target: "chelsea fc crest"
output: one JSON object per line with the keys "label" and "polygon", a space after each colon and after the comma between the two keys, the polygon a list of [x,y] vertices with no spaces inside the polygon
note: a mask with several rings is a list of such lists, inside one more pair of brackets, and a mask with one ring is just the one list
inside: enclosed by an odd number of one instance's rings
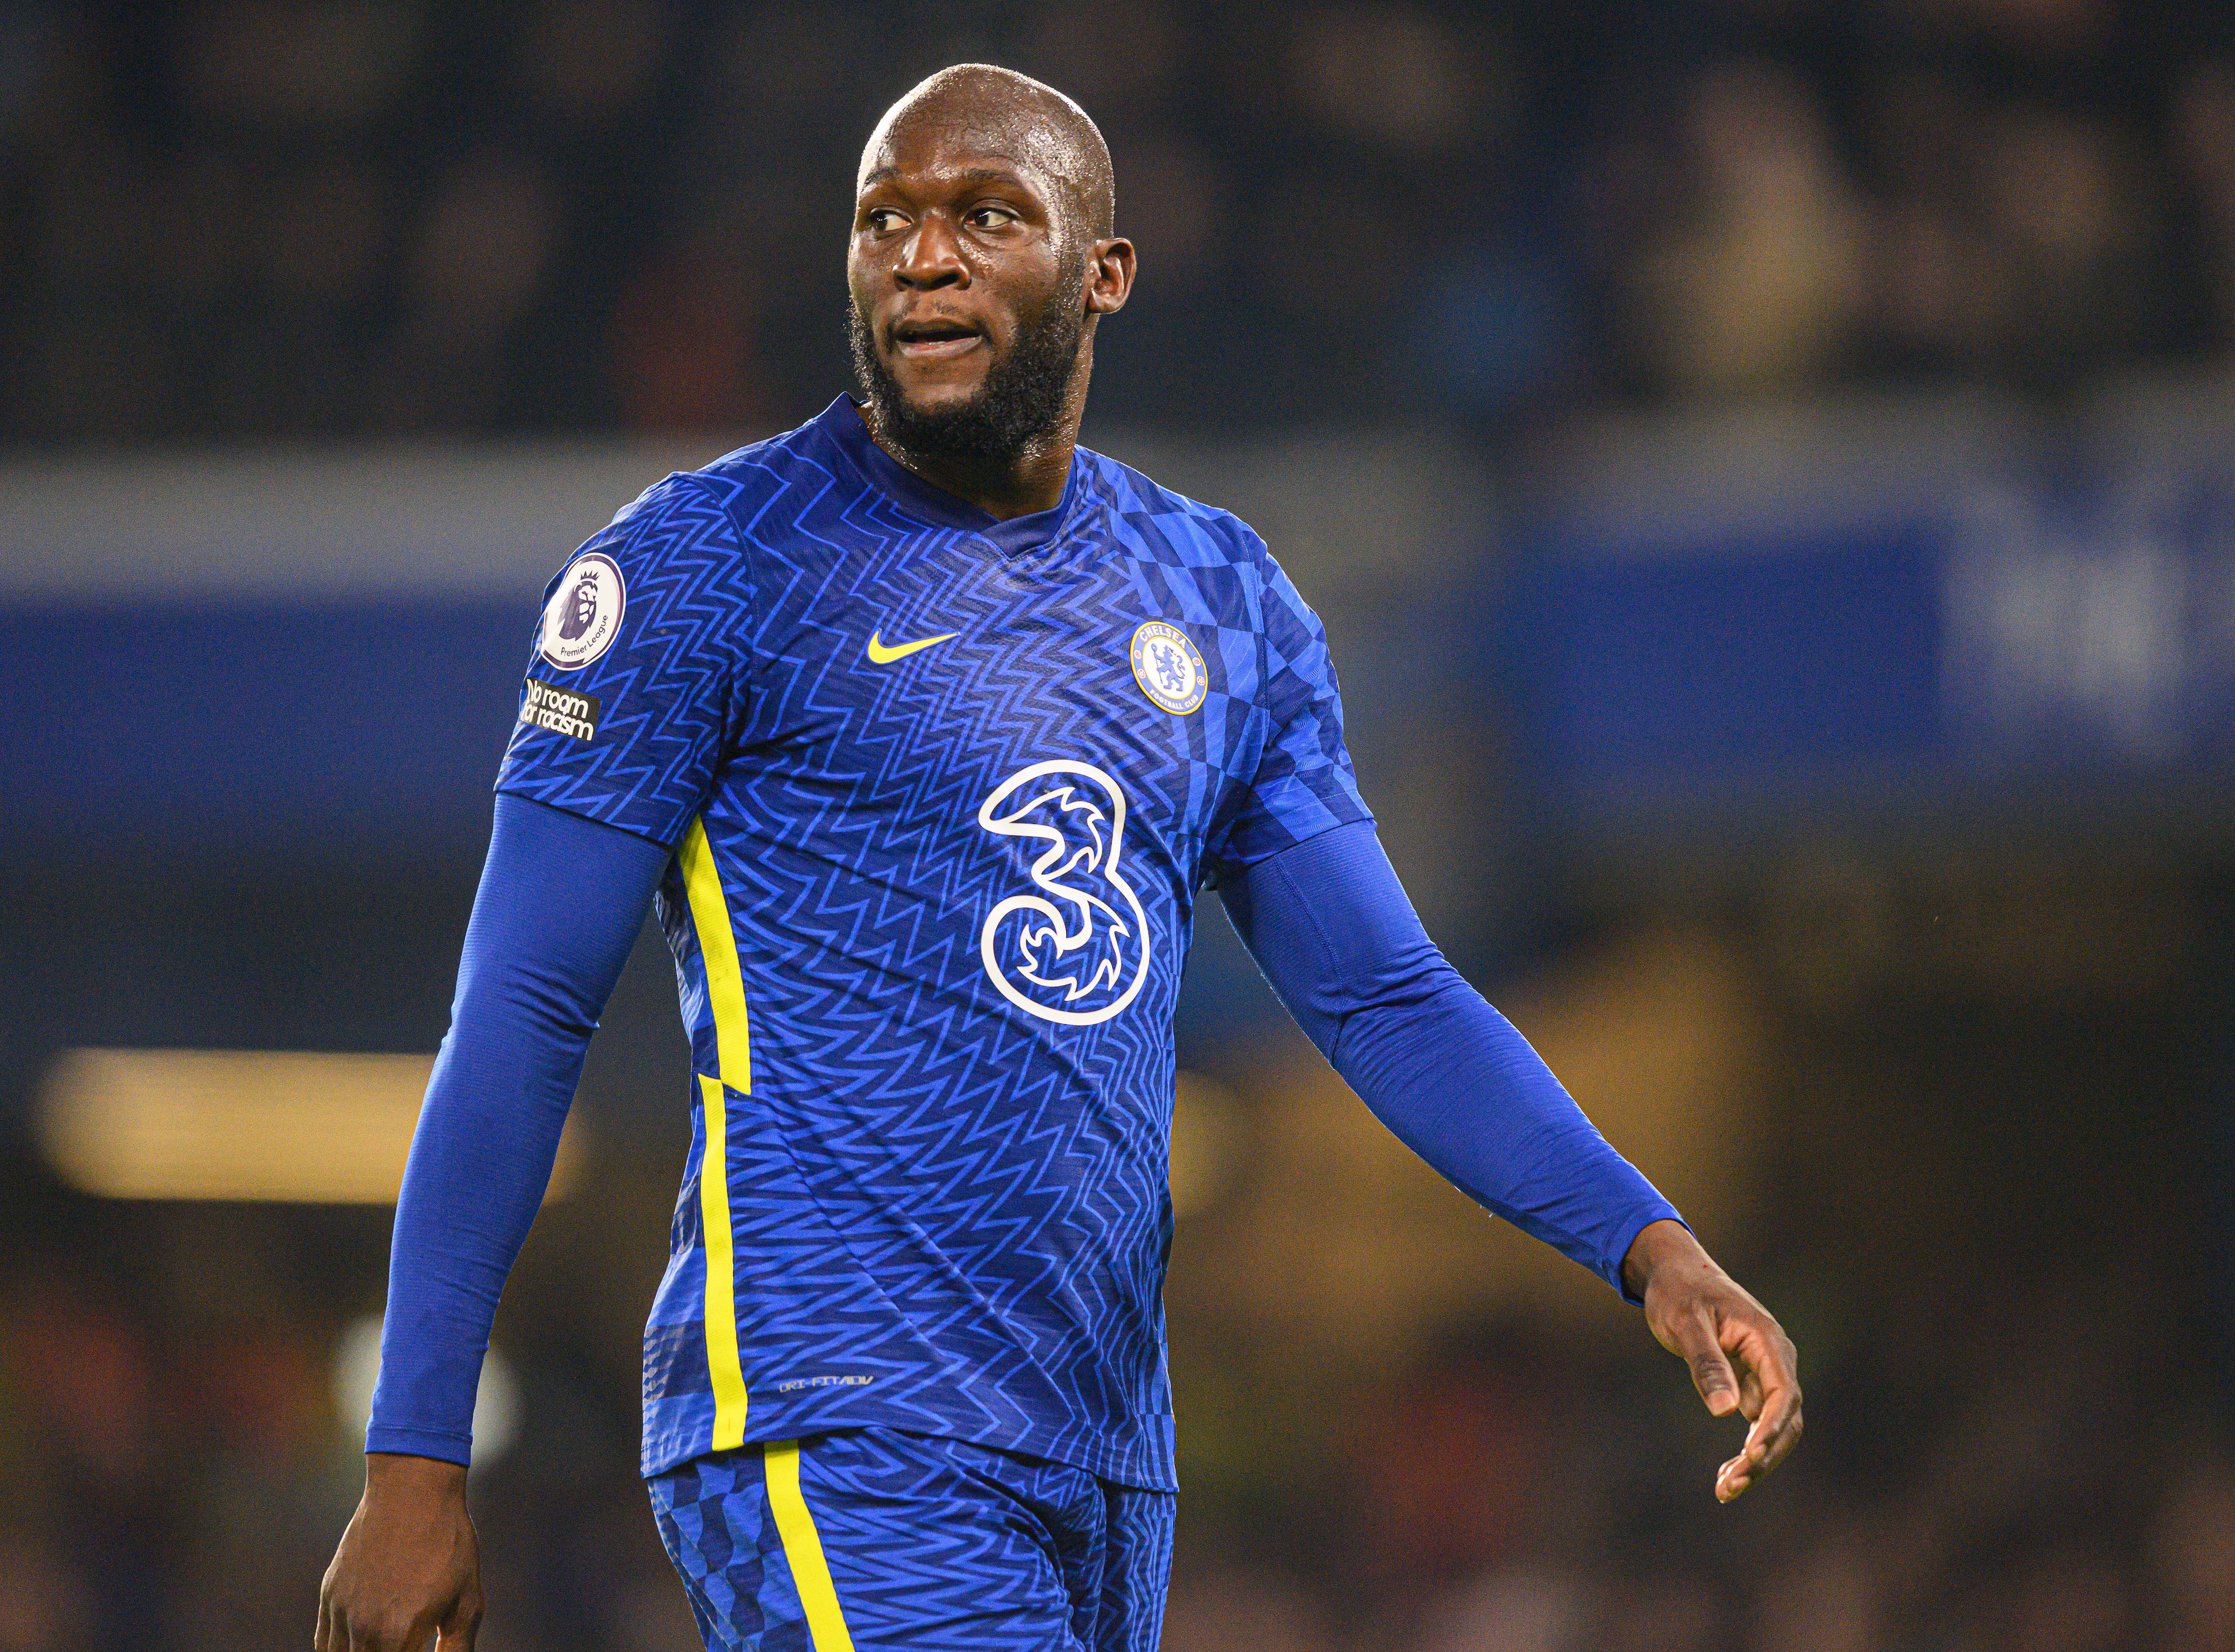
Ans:
{"label": "chelsea fc crest", "polygon": [[1165,711],[1180,715],[1189,715],[1202,706],[1209,688],[1205,660],[1190,638],[1176,627],[1162,621],[1148,621],[1137,627],[1132,636],[1130,652],[1131,669],[1137,682],[1150,701]]}

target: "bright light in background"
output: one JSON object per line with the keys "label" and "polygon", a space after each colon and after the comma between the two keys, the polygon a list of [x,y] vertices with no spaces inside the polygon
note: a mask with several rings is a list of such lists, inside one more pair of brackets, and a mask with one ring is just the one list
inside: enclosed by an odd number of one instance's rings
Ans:
{"label": "bright light in background", "polygon": [[[43,1152],[62,1179],[81,1191],[108,1198],[392,1205],[434,1058],[429,1055],[237,1051],[75,1049],[64,1052],[48,1071],[36,1105],[36,1128]],[[564,1197],[580,1168],[580,1144],[571,1126],[561,1144],[548,1198]]]}
{"label": "bright light in background", "polygon": [[[349,1324],[335,1349],[332,1377],[334,1406],[348,1437],[361,1440],[369,1420],[378,1374],[383,1316],[370,1313]],[[483,1362],[472,1421],[474,1461],[479,1466],[501,1457],[516,1438],[520,1416],[519,1388],[508,1363],[495,1347],[491,1346]]]}

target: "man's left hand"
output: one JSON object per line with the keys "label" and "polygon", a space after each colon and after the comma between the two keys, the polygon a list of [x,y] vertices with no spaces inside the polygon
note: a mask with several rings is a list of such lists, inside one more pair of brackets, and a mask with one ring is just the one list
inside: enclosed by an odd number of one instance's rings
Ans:
{"label": "man's left hand", "polygon": [[1649,1327],[1662,1347],[1687,1361],[1696,1388],[1711,1413],[1720,1417],[1740,1411],[1752,1424],[1742,1451],[1718,1470],[1714,1493],[1722,1503],[1733,1500],[1775,1467],[1798,1442],[1803,1430],[1796,1348],[1773,1316],[1716,1264],[1682,1224],[1663,1219],[1642,1230],[1625,1257],[1622,1275],[1631,1293],[1642,1298]]}

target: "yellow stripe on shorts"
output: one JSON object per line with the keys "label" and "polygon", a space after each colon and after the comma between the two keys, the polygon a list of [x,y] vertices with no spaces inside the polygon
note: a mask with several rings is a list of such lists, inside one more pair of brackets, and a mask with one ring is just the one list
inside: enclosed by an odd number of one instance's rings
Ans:
{"label": "yellow stripe on shorts", "polygon": [[778,1533],[805,1614],[814,1652],[854,1652],[817,1531],[801,1489],[798,1440],[769,1442],[764,1446],[765,1482]]}

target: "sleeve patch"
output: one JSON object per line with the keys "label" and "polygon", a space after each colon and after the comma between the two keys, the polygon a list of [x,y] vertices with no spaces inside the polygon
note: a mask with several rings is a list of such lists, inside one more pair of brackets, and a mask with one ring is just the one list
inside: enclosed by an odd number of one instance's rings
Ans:
{"label": "sleeve patch", "polygon": [[599,658],[611,645],[620,626],[626,594],[619,566],[609,557],[600,552],[587,552],[576,558],[561,577],[545,611],[539,649],[545,660],[562,670],[577,670]]}
{"label": "sleeve patch", "polygon": [[526,681],[519,722],[587,742],[594,740],[602,707],[597,696],[560,688],[530,676]]}

